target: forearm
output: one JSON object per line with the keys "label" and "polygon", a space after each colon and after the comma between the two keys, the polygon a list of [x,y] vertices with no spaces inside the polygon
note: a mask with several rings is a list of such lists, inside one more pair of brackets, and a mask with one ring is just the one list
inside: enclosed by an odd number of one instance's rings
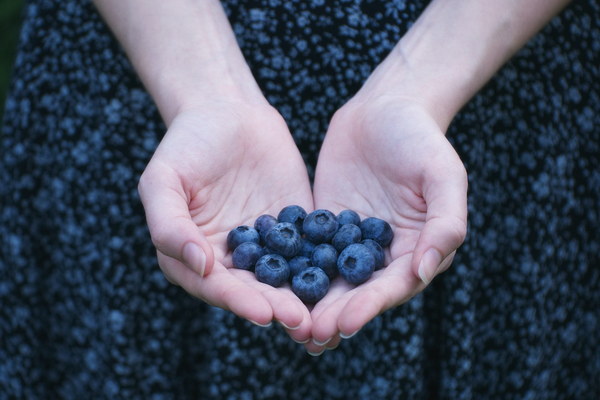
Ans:
{"label": "forearm", "polygon": [[221,95],[228,95],[251,101],[261,101],[262,97],[240,50],[226,16],[218,0],[194,1],[190,0],[163,1],[159,0],[94,0],[95,4],[125,50],[135,69],[156,103],[167,125],[182,110]]}
{"label": "forearm", "polygon": [[482,87],[504,63],[556,14],[567,4],[569,0],[434,0],[392,51],[368,84],[378,86],[378,90],[391,94],[395,91],[404,96],[418,98],[433,114],[440,125],[445,129],[459,109]]}

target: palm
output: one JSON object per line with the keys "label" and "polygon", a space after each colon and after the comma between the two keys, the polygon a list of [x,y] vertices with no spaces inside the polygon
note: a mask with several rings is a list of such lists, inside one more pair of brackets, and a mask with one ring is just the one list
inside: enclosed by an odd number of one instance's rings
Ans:
{"label": "palm", "polygon": [[[322,148],[317,169],[314,189],[315,207],[333,210],[353,209],[363,216],[375,216],[390,222],[395,235],[387,255],[387,267],[377,272],[364,284],[354,287],[338,279],[334,281],[328,294],[312,311],[314,337],[320,339],[331,337],[340,332],[347,334],[354,332],[382,311],[407,301],[426,286],[416,273],[413,256],[419,249],[418,244],[427,222],[448,217],[437,214],[440,209],[431,207],[444,192],[460,197],[466,194],[466,176],[461,162],[439,128],[423,109],[411,104],[400,104],[396,102],[393,106],[385,104],[360,105],[349,103],[334,117]],[[457,227],[457,236],[462,235]]]}
{"label": "palm", "polygon": [[[191,112],[181,115],[174,121],[147,168],[140,185],[142,194],[152,191],[153,197],[148,194],[144,195],[151,234],[158,248],[159,263],[168,278],[181,286],[191,294],[213,305],[228,309],[245,318],[264,324],[274,318],[290,326],[295,326],[304,320],[309,330],[308,311],[289,289],[276,289],[256,281],[252,273],[232,268],[226,245],[226,237],[229,231],[239,225],[251,225],[260,214],[275,214],[286,205],[297,204],[312,209],[312,198],[305,166],[281,117],[269,107],[251,108],[239,107],[235,112],[225,111],[232,108],[220,105],[212,109]],[[214,259],[213,270],[202,279],[182,263],[179,250],[169,253],[168,246],[160,246],[169,240],[160,237],[171,235],[172,231],[161,232],[161,221],[154,221],[148,208],[158,209],[162,216],[168,215],[172,220],[192,221],[205,240],[205,253]]]}

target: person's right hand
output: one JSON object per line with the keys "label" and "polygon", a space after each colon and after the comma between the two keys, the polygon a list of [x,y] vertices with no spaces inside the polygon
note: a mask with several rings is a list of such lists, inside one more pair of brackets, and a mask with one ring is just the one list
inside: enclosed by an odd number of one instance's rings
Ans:
{"label": "person's right hand", "polygon": [[138,189],[143,203],[152,240],[157,249],[159,264],[168,280],[182,287],[190,294],[212,305],[226,309],[259,325],[269,324],[273,319],[287,327],[296,328],[287,331],[295,341],[304,341],[310,338],[311,323],[309,311],[290,289],[272,287],[257,281],[253,273],[233,268],[226,244],[227,232],[240,225],[253,225],[254,219],[263,214],[276,215],[286,205],[297,204],[308,210],[313,208],[312,194],[305,165],[282,117],[269,104],[214,100],[202,107],[197,106],[176,116],[141,177]]}

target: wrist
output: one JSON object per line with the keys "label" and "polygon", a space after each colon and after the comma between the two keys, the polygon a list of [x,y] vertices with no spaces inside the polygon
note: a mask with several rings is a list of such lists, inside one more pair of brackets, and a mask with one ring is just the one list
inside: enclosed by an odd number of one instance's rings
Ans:
{"label": "wrist", "polygon": [[377,96],[394,96],[410,98],[420,103],[427,109],[444,131],[458,111],[529,38],[566,4],[569,0],[535,0],[528,2],[499,2],[492,0],[433,0],[423,13],[365,84],[365,91]]}
{"label": "wrist", "polygon": [[265,101],[244,59],[228,20],[219,1],[215,0],[198,1],[184,0],[173,3],[159,0],[93,0],[126,52],[141,80],[153,98],[166,124],[170,124],[175,115],[184,110],[217,98],[239,98],[250,102]]}
{"label": "wrist", "polygon": [[184,71],[179,67],[159,72],[154,79],[147,79],[151,83],[147,86],[167,126],[169,126],[174,117],[186,111],[204,107],[208,104],[228,103],[265,105],[267,102],[255,81],[247,65],[243,60],[238,63],[204,65],[189,63]]}
{"label": "wrist", "polygon": [[[139,33],[139,38],[133,42],[140,45],[130,48],[129,52],[137,71],[153,98],[167,126],[175,116],[187,110],[206,106],[210,102],[220,103],[228,101],[254,103],[266,102],[246,62],[220,3],[215,0],[202,2],[181,2],[175,10],[170,4],[162,3],[156,7],[166,7],[165,13],[170,13],[168,18],[159,18],[155,21],[163,26],[159,29],[148,32],[144,25]],[[144,45],[151,36],[159,34],[159,38],[154,37],[154,42]]]}
{"label": "wrist", "polygon": [[353,104],[364,104],[370,107],[385,108],[390,112],[397,108],[413,105],[420,107],[432,117],[441,130],[445,132],[452,119],[461,106],[462,102],[458,92],[447,89],[445,79],[451,79],[446,73],[434,70],[435,64],[430,68],[419,66],[407,59],[407,55],[402,49],[402,42],[400,42],[387,57],[373,72],[352,100]]}

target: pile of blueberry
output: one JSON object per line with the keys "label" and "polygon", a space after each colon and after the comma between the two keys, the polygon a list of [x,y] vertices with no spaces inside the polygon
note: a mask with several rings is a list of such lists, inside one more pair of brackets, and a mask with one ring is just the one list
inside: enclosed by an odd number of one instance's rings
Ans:
{"label": "pile of blueberry", "polygon": [[271,215],[263,215],[257,218],[253,227],[247,226],[240,226],[229,232],[227,239],[228,248],[233,251],[232,260],[234,267],[255,272],[256,278],[261,282],[277,287],[289,282],[294,293],[305,303],[314,304],[324,297],[329,288],[330,281],[339,275],[352,284],[358,285],[369,279],[374,271],[384,267],[384,248],[391,243],[393,236],[392,228],[386,221],[372,217],[361,220],[358,214],[351,210],[345,210],[336,215],[327,210],[319,209],[308,214],[301,206],[293,205],[282,209],[277,218]]}

